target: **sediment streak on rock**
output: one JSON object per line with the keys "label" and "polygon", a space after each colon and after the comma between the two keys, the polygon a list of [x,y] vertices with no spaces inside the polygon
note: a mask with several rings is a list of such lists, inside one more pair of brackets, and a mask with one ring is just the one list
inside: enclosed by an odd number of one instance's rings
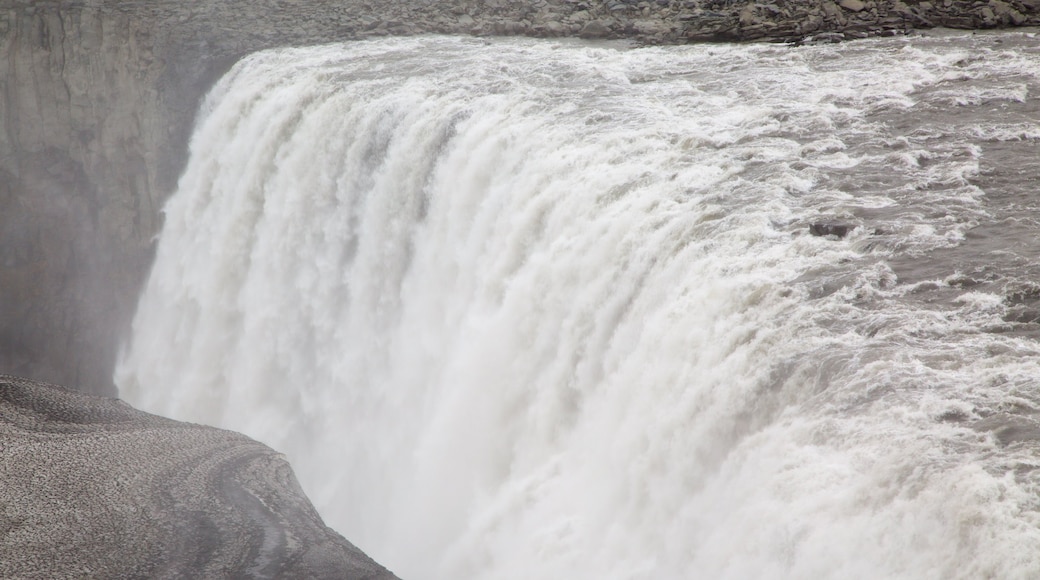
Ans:
{"label": "sediment streak on rock", "polygon": [[238,433],[165,419],[136,410],[121,401],[79,394],[54,386],[0,374],[0,578],[18,578],[386,578],[395,577],[325,525],[301,490],[287,461],[269,448]]}

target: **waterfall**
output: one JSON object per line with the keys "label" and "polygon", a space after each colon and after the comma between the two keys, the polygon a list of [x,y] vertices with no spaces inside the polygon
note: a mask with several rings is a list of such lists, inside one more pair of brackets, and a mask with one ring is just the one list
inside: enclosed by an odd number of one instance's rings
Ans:
{"label": "waterfall", "polygon": [[[985,162],[981,143],[1007,143],[992,132],[1022,133],[1002,117],[979,119],[980,133],[956,125],[941,104],[1025,106],[1040,56],[1006,51],[985,38],[946,37],[811,47],[712,45],[640,49],[583,43],[439,38],[396,39],[261,52],[241,60],[202,104],[186,170],[167,205],[156,260],[116,374],[122,397],[148,411],[241,431],[286,454],[328,524],[404,578],[1013,578],[1040,574],[1036,437],[1010,435],[1033,429],[1040,346],[1025,333],[985,331],[1007,322],[1007,299],[989,286],[958,285],[963,255],[940,262],[997,211],[976,178]],[[832,218],[858,226],[844,238],[810,236],[809,224]],[[918,262],[938,273],[912,277]]]}

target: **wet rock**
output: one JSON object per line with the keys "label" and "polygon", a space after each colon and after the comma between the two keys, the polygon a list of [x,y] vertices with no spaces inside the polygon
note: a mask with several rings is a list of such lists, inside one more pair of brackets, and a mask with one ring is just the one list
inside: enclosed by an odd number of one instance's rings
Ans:
{"label": "wet rock", "polygon": [[[837,43],[845,40],[844,34],[840,33],[827,32],[814,35],[806,39],[805,43],[808,44]],[[812,227],[809,228],[812,232]]]}
{"label": "wet rock", "polygon": [[811,235],[820,237],[829,236],[833,236],[839,239],[846,237],[856,226],[852,224],[835,222],[816,222],[809,225],[809,231]]}
{"label": "wet rock", "polygon": [[584,25],[580,32],[581,38],[594,39],[606,38],[612,33],[607,22],[600,20],[592,20]]}
{"label": "wet rock", "polygon": [[[1002,413],[987,417],[974,423],[972,427],[979,431],[993,433],[997,442],[1003,446],[1024,443],[1034,443],[1040,440],[1040,424],[1031,418],[1017,414],[1006,414]],[[1033,409],[1021,409],[1031,414]]]}
{"label": "wet rock", "polygon": [[285,578],[390,580],[396,577],[325,525],[303,493],[284,458],[267,447],[237,433],[173,421],[141,412],[118,400],[76,393],[54,386],[0,374],[0,578]]}

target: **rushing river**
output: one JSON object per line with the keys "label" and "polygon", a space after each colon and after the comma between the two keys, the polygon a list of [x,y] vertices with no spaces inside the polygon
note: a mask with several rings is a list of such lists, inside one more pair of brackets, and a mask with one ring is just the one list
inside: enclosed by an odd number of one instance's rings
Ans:
{"label": "rushing river", "polygon": [[[269,51],[246,57],[215,87],[202,106],[186,171],[168,204],[156,261],[116,376],[123,397],[148,411],[242,431],[286,453],[325,520],[394,572],[407,579],[966,579],[1040,578],[1040,37],[1022,33],[940,34],[815,46],[727,45],[645,48],[549,41],[413,38]],[[855,225],[846,237],[811,235],[811,224]]]}

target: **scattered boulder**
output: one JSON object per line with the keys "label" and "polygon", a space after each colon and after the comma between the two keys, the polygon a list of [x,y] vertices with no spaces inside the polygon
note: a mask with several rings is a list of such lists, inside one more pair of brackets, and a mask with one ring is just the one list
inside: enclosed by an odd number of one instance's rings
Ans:
{"label": "scattered boulder", "polygon": [[866,9],[866,4],[861,0],[840,0],[838,3],[841,7],[849,11],[854,12],[860,12]]}

